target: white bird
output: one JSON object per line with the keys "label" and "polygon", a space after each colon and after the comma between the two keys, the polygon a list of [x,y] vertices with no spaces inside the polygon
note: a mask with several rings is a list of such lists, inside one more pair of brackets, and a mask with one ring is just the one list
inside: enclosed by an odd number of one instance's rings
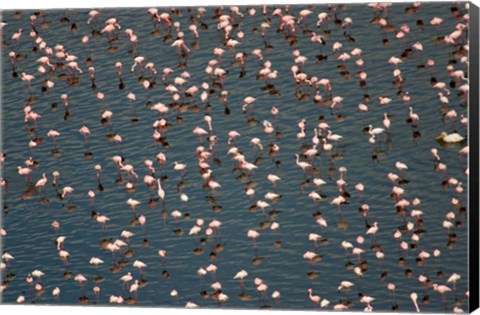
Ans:
{"label": "white bird", "polygon": [[41,179],[37,181],[35,187],[42,187],[46,184],[48,180],[45,173],[43,173]]}
{"label": "white bird", "polygon": [[233,278],[234,279],[243,279],[248,276],[248,272],[244,270],[242,270],[238,272],[237,273]]}
{"label": "white bird", "polygon": [[459,274],[455,273],[454,273],[448,278],[447,283],[454,283],[460,279],[462,277]]}
{"label": "white bird", "polygon": [[315,201],[315,202],[325,199],[321,197],[321,195],[314,191],[311,191],[308,195],[308,197]]}
{"label": "white bird", "polygon": [[55,287],[52,292],[52,294],[54,297],[58,297],[60,294],[60,289],[59,287]]}
{"label": "white bird", "polygon": [[389,118],[388,117],[387,113],[384,113],[384,115],[383,126],[387,129],[389,129],[391,124],[391,122]]}
{"label": "white bird", "polygon": [[314,178],[313,181],[316,186],[319,187],[322,185],[326,184],[326,183],[323,179],[319,178]]}
{"label": "white bird", "polygon": [[137,260],[135,260],[133,264],[132,263],[133,267],[138,268],[140,273],[141,273],[142,268],[147,267],[147,265],[141,261]]}
{"label": "white bird", "polygon": [[181,193],[180,198],[182,202],[188,202],[189,198],[187,194],[183,193]]}
{"label": "white bird", "polygon": [[452,133],[448,134],[445,132],[441,132],[441,134],[435,138],[436,141],[448,143],[454,143],[461,142],[466,139],[464,137],[457,133]]}
{"label": "white bird", "polygon": [[317,217],[316,223],[325,228],[328,226],[327,223],[327,222],[323,217],[319,217],[318,219]]}
{"label": "white bird", "polygon": [[129,291],[130,293],[135,292],[138,290],[139,286],[139,282],[138,280],[134,280],[136,281],[130,286]]}
{"label": "white bird", "polygon": [[410,295],[410,297],[413,303],[416,310],[416,312],[420,312],[420,310],[417,302],[418,296],[419,295],[415,292],[412,292]]}
{"label": "white bird", "polygon": [[341,281],[341,282],[338,287],[337,289],[338,291],[347,290],[355,284],[349,281]]}
{"label": "white bird", "polygon": [[325,298],[320,302],[320,305],[322,308],[327,307],[330,303],[330,301]]}
{"label": "white bird", "polygon": [[31,272],[31,275],[35,277],[40,278],[45,275],[42,271],[38,270],[35,270]]}
{"label": "white bird", "polygon": [[261,140],[258,138],[252,138],[250,142],[250,144],[257,146],[261,149],[259,150],[263,150],[263,145],[262,147]]}
{"label": "white bird", "polygon": [[303,255],[303,258],[310,261],[311,262],[312,262],[319,256],[314,252],[310,251],[306,251]]}
{"label": "white bird", "polygon": [[281,195],[271,192],[267,192],[264,197],[269,200],[275,200],[281,197]]}
{"label": "white bird", "polygon": [[271,182],[273,184],[274,184],[278,181],[282,179],[278,176],[274,174],[270,174],[267,176],[267,180]]}
{"label": "white bird", "polygon": [[132,277],[131,272],[128,272],[128,273],[120,278],[120,280],[124,282],[125,283],[127,283],[131,281],[132,279],[133,281],[133,275]]}
{"label": "white bird", "polygon": [[13,260],[14,258],[12,255],[7,252],[3,253],[5,254],[2,254],[1,258],[4,260],[9,261]]}
{"label": "white bird", "polygon": [[[63,244],[66,238],[66,236],[58,236],[56,240],[57,250],[61,250],[63,246]],[[2,257],[3,259],[3,256]]]}
{"label": "white bird", "polygon": [[196,225],[195,225],[190,229],[189,234],[190,235],[196,235],[201,231],[201,227],[200,227]]}
{"label": "white bird", "polygon": [[299,161],[299,155],[297,154],[295,154],[296,160],[296,165],[301,168],[305,171],[307,169],[312,167],[313,166],[309,163],[304,161]]}
{"label": "white bird", "polygon": [[307,291],[310,299],[313,303],[319,304],[321,300],[320,296],[316,295],[313,295],[312,292],[313,292],[311,288],[310,287]]}
{"label": "white bird", "polygon": [[271,295],[273,299],[279,299],[281,295],[279,291],[277,290],[276,290],[271,294],[273,295]]}
{"label": "white bird", "polygon": [[375,236],[376,232],[377,234],[378,228],[378,222],[374,222],[373,226],[369,228],[366,232],[366,234],[370,234],[374,236]]}
{"label": "white bird", "polygon": [[343,136],[336,134],[332,134],[332,131],[330,130],[328,130],[327,134],[327,138],[328,140],[337,141],[341,141],[343,138]]}
{"label": "white bird", "polygon": [[95,257],[92,257],[89,262],[91,264],[96,266],[100,264],[102,264],[105,262],[99,258]]}
{"label": "white bird", "polygon": [[256,207],[261,208],[262,210],[262,212],[265,208],[270,207],[270,206],[271,205],[266,202],[262,200],[258,200],[256,203]]}
{"label": "white bird", "polygon": [[381,134],[386,131],[385,130],[384,128],[373,128],[372,125],[369,125],[368,128],[369,128],[368,130],[369,134],[373,136]]}
{"label": "white bird", "polygon": [[370,296],[369,296],[365,295],[360,298],[360,302],[363,304],[366,304],[371,305],[369,304],[375,300],[375,298]]}
{"label": "white bird", "polygon": [[176,220],[178,220],[182,215],[182,213],[181,212],[177,210],[173,210],[171,213],[171,216]]}
{"label": "white bird", "polygon": [[157,179],[158,187],[158,195],[161,200],[164,201],[165,196],[165,192],[162,188],[161,184],[161,180],[159,179]]}
{"label": "white bird", "polygon": [[140,204],[141,202],[137,200],[130,198],[125,202],[132,208],[133,212],[134,211],[136,210],[136,206]]}
{"label": "white bird", "polygon": [[176,161],[174,163],[174,169],[178,171],[184,171],[186,167],[186,164],[180,163]]}
{"label": "white bird", "polygon": [[197,308],[200,307],[196,304],[192,302],[188,301],[185,306],[185,308],[190,309]]}
{"label": "white bird", "polygon": [[399,161],[397,161],[395,165],[395,166],[400,172],[409,168],[408,167],[406,164]]}

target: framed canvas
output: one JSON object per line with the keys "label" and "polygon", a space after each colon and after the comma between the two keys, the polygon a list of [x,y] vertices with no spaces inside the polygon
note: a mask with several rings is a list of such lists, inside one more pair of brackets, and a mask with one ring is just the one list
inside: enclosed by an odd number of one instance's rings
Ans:
{"label": "framed canvas", "polygon": [[101,311],[189,312],[240,311],[294,311],[402,313],[471,313],[478,308],[479,255],[478,154],[478,52],[479,8],[474,2],[319,2],[297,3],[267,1],[262,3],[202,2],[104,4],[100,2],[48,5],[33,3],[25,7],[11,3],[0,12],[1,49],[1,281],[0,310],[16,311],[29,304],[32,310]]}

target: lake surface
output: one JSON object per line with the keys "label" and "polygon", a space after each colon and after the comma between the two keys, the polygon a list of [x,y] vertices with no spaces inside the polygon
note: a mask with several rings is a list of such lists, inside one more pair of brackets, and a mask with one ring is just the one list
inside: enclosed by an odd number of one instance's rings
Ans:
{"label": "lake surface", "polygon": [[[455,306],[468,312],[467,156],[458,153],[468,142],[448,144],[434,140],[443,131],[467,135],[467,126],[461,123],[461,115],[468,117],[468,105],[458,89],[469,80],[452,78],[446,66],[468,73],[460,46],[466,43],[468,28],[463,30],[456,43],[447,45],[442,37],[451,34],[466,12],[463,3],[423,3],[416,9],[409,3],[395,4],[378,12],[364,4],[333,5],[315,4],[307,7],[314,13],[299,21],[302,5],[288,7],[298,23],[279,31],[280,17],[272,14],[277,7],[286,15],[284,6],[255,7],[255,14],[240,6],[242,15],[230,19],[231,37],[240,43],[235,47],[225,47],[225,29],[218,29],[220,12],[209,6],[202,17],[196,8],[162,8],[183,33],[189,54],[171,46],[178,36],[175,24],[169,28],[165,19],[155,26],[146,8],[120,9],[105,8],[87,25],[90,10],[3,11],[2,82],[2,176],[9,184],[3,191],[2,249],[15,259],[2,259],[3,303],[13,304],[22,295],[27,303],[77,305],[81,303],[108,305],[112,295],[139,306],[184,307],[189,301],[203,308],[331,310],[340,304],[352,311],[364,311],[361,296],[371,296],[373,311],[415,312],[410,293],[416,292],[421,312],[453,312]],[[66,67],[66,60],[48,56],[55,70],[40,74],[38,58],[48,55],[40,46],[42,39],[51,49],[60,44],[76,61],[84,74]],[[218,136],[209,160],[212,178],[222,186],[214,191],[206,187],[198,165],[196,150],[201,144],[209,152],[208,136]],[[318,145],[318,154],[310,160],[302,155],[310,147],[319,122],[327,122],[332,133],[344,137],[336,143],[319,129],[319,139],[333,145],[331,152]],[[323,101],[315,102],[315,88],[298,77],[297,85],[290,68],[295,64],[309,81],[313,77],[330,80],[331,94],[321,85],[317,87]],[[266,81],[256,76],[263,66],[251,52],[259,48],[278,76]],[[386,112],[391,122],[389,130],[369,141],[368,124],[380,129]],[[235,146],[256,169],[247,171],[227,152]],[[165,199],[158,199],[156,180],[151,189],[142,182],[147,173],[162,181]],[[227,72],[223,79],[207,75],[206,68],[211,59]],[[132,165],[139,178],[121,171],[111,157],[123,156],[123,165]],[[30,156],[34,162],[30,181],[17,173]],[[191,131],[198,126],[208,131],[205,114],[212,118],[213,130],[202,139]],[[109,35],[100,32],[109,18],[116,18],[121,27]],[[155,142],[153,124],[162,117],[169,125],[158,129],[162,141]],[[331,303],[322,308],[310,300],[307,289]],[[388,62],[391,56],[399,57],[402,82],[392,74],[396,67]],[[129,244],[112,253],[104,246],[119,239]],[[42,116],[35,121],[24,119],[26,105]],[[341,245],[344,240],[365,252],[359,257]],[[205,220],[197,237],[188,234],[199,218]],[[25,278],[37,269],[46,275],[28,284]],[[150,108],[157,103],[164,103],[170,111],[161,115]],[[214,264],[218,269],[200,278],[196,271]],[[453,290],[444,295],[434,290],[433,284],[446,285]],[[360,48],[364,68],[358,67],[352,49]],[[205,233],[213,219],[222,223],[210,236]],[[304,171],[296,163],[295,154],[300,154],[300,161],[313,164]],[[243,113],[242,103],[247,96],[257,98]],[[313,31],[323,36],[326,45],[311,41]],[[262,294],[253,279],[259,278],[269,287]],[[178,91],[178,101],[164,88],[171,83]],[[136,45],[130,42],[125,30],[130,28],[138,38]],[[219,301],[220,292],[210,286],[218,281],[227,301]],[[319,12],[328,12],[329,20],[317,26]],[[249,273],[242,283],[233,277],[242,269]],[[22,72],[35,76],[30,86],[21,79]],[[184,91],[195,84],[200,90],[191,98]],[[355,284],[348,290],[337,290],[342,280]],[[235,55],[242,52],[247,56],[243,70]],[[134,213],[126,202],[130,198],[140,201]],[[96,221],[95,212],[110,219],[104,226]],[[32,15],[36,15],[34,39],[29,36]],[[134,279],[126,285],[119,279],[130,271]],[[142,64],[130,72],[136,56],[144,56]],[[48,181],[43,187],[34,187],[44,172]],[[338,206],[330,203],[341,194],[347,203]],[[155,158],[160,151],[167,159],[163,168]],[[409,105],[418,116],[420,121],[409,121]],[[271,122],[275,132],[266,134],[263,121]],[[72,195],[61,198],[64,186],[74,188]],[[142,285],[137,292],[128,292],[135,279]],[[91,130],[87,140],[78,130],[85,125]],[[282,196],[276,201],[265,199],[268,191]],[[188,25],[196,25],[200,36],[196,41]],[[174,169],[174,161],[187,165],[183,173]],[[394,185],[404,190],[402,196],[391,196]],[[433,88],[432,78],[447,85],[444,89]],[[305,119],[304,138],[298,138],[301,119]],[[251,138],[260,138],[264,150],[251,144]],[[394,205],[402,198],[411,204],[401,209]],[[55,142],[46,134],[52,129],[60,133]],[[310,232],[322,235],[315,245],[309,238]],[[59,249],[69,252],[68,262],[59,258]],[[444,20],[437,28],[429,22],[436,16]],[[252,229],[261,234],[254,241],[246,235]],[[120,236],[125,229],[136,234],[128,240]],[[174,70],[164,81],[161,77],[166,66]],[[440,101],[438,93],[449,94],[447,106]],[[267,178],[270,173],[282,178],[273,185]],[[313,190],[323,197],[320,202],[308,197]],[[147,265],[141,271],[132,265],[137,259]],[[97,266],[88,263],[93,256],[105,261]],[[235,130],[241,135],[228,143],[229,132]],[[374,237],[366,233],[377,222],[379,227]],[[105,109],[112,112],[111,120],[101,121]],[[307,60],[296,64],[294,49]],[[446,281],[455,273],[462,277],[454,284]],[[401,178],[393,183],[386,176],[395,172]],[[344,52],[351,56],[345,63],[336,59]],[[88,279],[81,285],[74,279],[79,273]],[[216,46],[225,50],[220,60],[214,53]],[[62,248],[55,244],[58,236],[66,236]],[[142,67],[153,62],[157,75]],[[433,159],[430,149],[437,148],[440,161]],[[153,161],[154,175],[144,163],[147,159]],[[316,255],[311,262],[302,257],[309,251]],[[11,37],[22,27],[23,31],[18,42]],[[332,97],[343,97],[342,103],[332,106]],[[411,215],[413,210],[422,210],[420,221]],[[401,171],[395,167],[398,160],[409,167]],[[270,204],[263,210],[255,205],[260,200]],[[417,41],[424,46],[421,52],[411,48]],[[326,183],[317,188],[313,179],[322,178]],[[359,75],[363,68],[368,77],[362,84]],[[458,115],[450,120],[445,114],[452,109]],[[199,98],[203,90],[208,93],[208,103]],[[68,94],[68,107],[64,106],[61,94]],[[380,104],[379,97],[392,99],[389,104]],[[115,63],[122,62],[121,81]],[[59,298],[51,294],[56,286],[61,290]],[[248,186],[254,189],[253,197],[245,195]],[[179,210],[181,217],[175,220],[170,213]],[[130,92],[137,96],[132,103],[126,98]],[[369,106],[366,112],[359,111],[359,103]],[[270,26],[262,37],[262,22]],[[228,102],[221,98],[222,91],[228,91]],[[94,67],[94,81],[90,77],[88,67]],[[188,71],[184,84],[177,78]],[[367,213],[358,210],[365,203],[369,208]],[[431,257],[417,260],[422,251]],[[278,115],[272,116],[271,106],[278,108]],[[61,223],[58,230],[52,227],[53,220]],[[388,291],[387,284],[395,284],[395,291]],[[13,66],[8,52],[16,54]],[[222,14],[234,15],[227,6]],[[180,200],[182,192],[188,196],[187,202]],[[321,216],[328,226],[316,223]],[[280,292],[280,298],[271,298],[274,291]],[[358,182],[365,186],[362,192],[356,188]],[[46,88],[48,77],[55,87]],[[121,135],[121,142],[114,141],[113,135]],[[53,172],[60,174],[55,186]],[[343,46],[334,52],[335,41]],[[348,16],[353,23],[342,26]],[[160,257],[159,250],[166,250],[166,257]],[[336,185],[341,177],[347,185]],[[95,192],[94,201],[86,193]],[[404,101],[407,91],[412,99]],[[174,288],[178,297],[169,295]],[[383,18],[387,26],[378,25]],[[429,279],[420,283],[419,276]],[[102,166],[98,177],[96,166]]]}

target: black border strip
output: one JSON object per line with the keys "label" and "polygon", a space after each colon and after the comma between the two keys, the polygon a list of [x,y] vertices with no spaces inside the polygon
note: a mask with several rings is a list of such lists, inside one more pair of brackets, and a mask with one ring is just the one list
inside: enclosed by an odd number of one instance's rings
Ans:
{"label": "black border strip", "polygon": [[469,158],[469,237],[469,300],[469,312],[472,312],[479,307],[479,208],[479,118],[479,21],[479,7],[470,1],[470,7],[469,32],[470,36],[469,45],[470,53],[469,60],[470,64],[469,83],[470,88],[469,97],[469,147],[470,151]]}

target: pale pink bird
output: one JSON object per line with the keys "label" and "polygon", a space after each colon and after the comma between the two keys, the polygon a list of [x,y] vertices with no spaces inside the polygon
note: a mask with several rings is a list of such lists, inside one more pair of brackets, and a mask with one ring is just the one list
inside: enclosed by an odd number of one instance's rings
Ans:
{"label": "pale pink bird", "polygon": [[321,299],[320,296],[316,295],[313,295],[313,291],[310,287],[307,291],[309,298],[311,301],[312,302],[316,304],[320,304]]}
{"label": "pale pink bird", "polygon": [[358,104],[358,107],[361,112],[367,112],[368,110],[368,106],[362,103]]}
{"label": "pale pink bird", "polygon": [[247,233],[247,237],[252,238],[253,242],[253,247],[256,247],[256,238],[260,236],[260,233],[252,229],[249,229]]}
{"label": "pale pink bird", "polygon": [[228,137],[228,142],[227,140],[228,145],[230,145],[232,140],[236,143],[236,139],[239,135],[240,137],[240,133],[234,130],[230,131],[229,130]]}
{"label": "pale pink bird", "polygon": [[134,266],[132,267],[138,268],[138,270],[141,277],[143,273],[143,268],[147,267],[147,265],[141,261],[139,260],[135,260],[132,265]]}
{"label": "pale pink bird", "polygon": [[70,196],[73,192],[74,190],[75,189],[69,186],[65,186],[63,189],[63,192],[61,196],[63,200],[66,197]]}

